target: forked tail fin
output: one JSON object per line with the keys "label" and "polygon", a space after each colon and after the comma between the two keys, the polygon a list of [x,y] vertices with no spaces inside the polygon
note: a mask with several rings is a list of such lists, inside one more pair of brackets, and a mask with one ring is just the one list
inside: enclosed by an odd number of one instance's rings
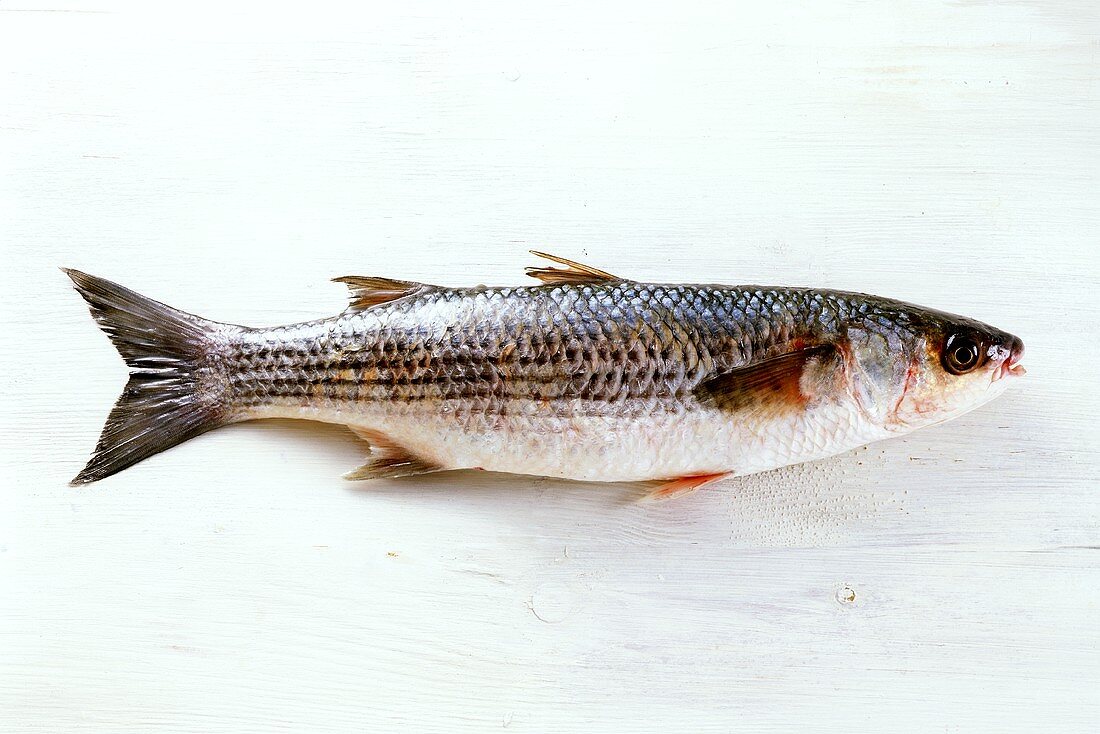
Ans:
{"label": "forked tail fin", "polygon": [[63,268],[87,303],[96,321],[107,334],[131,370],[129,381],[106,421],[93,456],[71,483],[75,485],[93,482],[118,472],[150,456],[225,423],[225,406],[220,402],[221,382],[208,355],[214,344],[214,333],[225,326],[177,310],[109,281],[74,270]]}

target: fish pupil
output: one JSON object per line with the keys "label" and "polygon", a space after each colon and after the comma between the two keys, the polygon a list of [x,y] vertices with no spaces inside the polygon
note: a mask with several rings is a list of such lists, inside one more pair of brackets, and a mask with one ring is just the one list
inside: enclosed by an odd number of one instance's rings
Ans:
{"label": "fish pupil", "polygon": [[967,366],[976,359],[977,351],[973,345],[969,345],[967,346],[961,346],[956,348],[955,357],[960,366]]}

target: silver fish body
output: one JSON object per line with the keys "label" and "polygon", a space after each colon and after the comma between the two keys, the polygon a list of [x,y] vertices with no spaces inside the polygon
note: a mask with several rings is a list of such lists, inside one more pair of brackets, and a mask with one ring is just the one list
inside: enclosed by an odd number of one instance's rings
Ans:
{"label": "silver fish body", "polygon": [[[371,478],[470,468],[587,480],[620,481],[741,475],[827,456],[964,412],[1000,392],[1023,350],[1019,339],[977,322],[874,296],[810,289],[637,283],[556,258],[570,267],[535,269],[544,284],[530,287],[449,288],[377,278],[346,278],[353,290],[353,306],[334,318],[266,329],[231,326],[182,315],[197,334],[180,399],[193,405],[203,428],[256,418],[303,418],[350,425],[373,445],[372,460],[351,477]],[[961,373],[953,391],[943,383],[942,342],[961,332],[980,335],[984,384]],[[116,462],[90,462],[89,481],[116,467]],[[155,366],[139,358],[136,375]]]}

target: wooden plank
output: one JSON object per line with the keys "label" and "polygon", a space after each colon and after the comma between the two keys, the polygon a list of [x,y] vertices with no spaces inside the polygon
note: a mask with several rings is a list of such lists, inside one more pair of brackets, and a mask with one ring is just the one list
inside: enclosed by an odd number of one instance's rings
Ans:
{"label": "wooden plank", "polygon": [[[1095,3],[938,2],[718,5],[556,4],[284,7],[200,2],[178,7],[78,0],[61,8],[33,2],[0,9],[0,314],[7,346],[0,354],[0,729],[6,732],[123,731],[735,731],[1094,732],[1100,725],[1100,458],[1096,299],[1100,186]],[[260,325],[324,316],[344,307],[345,292],[328,278],[357,273],[457,284],[522,282],[527,248],[546,250],[640,279],[801,284],[879,293],[971,315],[1023,336],[1029,376],[1001,399],[954,422],[818,463],[724,483],[671,504],[639,504],[632,489],[483,474],[443,475],[366,487],[338,479],[362,460],[362,446],[343,429],[282,421],[235,426],[199,438],[95,486],[70,489],[126,374],[57,266],[77,266],[213,319]]]}

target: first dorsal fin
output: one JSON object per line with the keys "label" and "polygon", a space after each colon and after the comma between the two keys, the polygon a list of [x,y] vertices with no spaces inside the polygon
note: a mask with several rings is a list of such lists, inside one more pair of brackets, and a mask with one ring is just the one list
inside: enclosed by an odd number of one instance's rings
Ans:
{"label": "first dorsal fin", "polygon": [[348,310],[359,311],[409,295],[433,288],[433,286],[417,282],[399,280],[374,276],[344,276],[332,279],[336,282],[346,283],[351,292],[351,300]]}
{"label": "first dorsal fin", "polygon": [[531,250],[532,254],[566,266],[565,268],[545,267],[529,267],[525,269],[526,274],[550,285],[571,284],[589,284],[618,281],[623,280],[607,272],[560,257],[537,251]]}

